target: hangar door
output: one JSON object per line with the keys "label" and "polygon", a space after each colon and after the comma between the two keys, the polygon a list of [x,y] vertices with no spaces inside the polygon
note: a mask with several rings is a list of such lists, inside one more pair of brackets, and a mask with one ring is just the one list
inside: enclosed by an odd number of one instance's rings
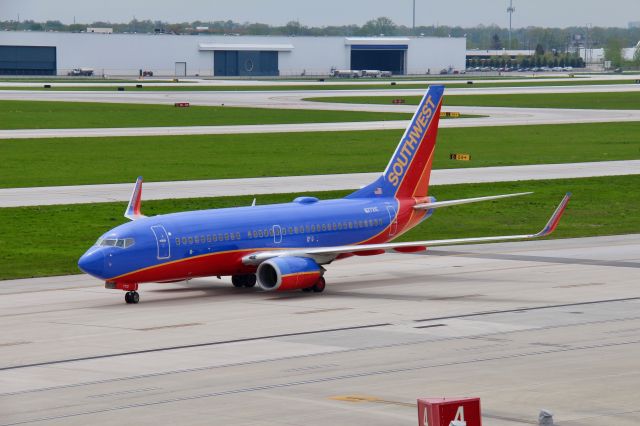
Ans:
{"label": "hangar door", "polygon": [[373,70],[390,71],[394,74],[398,75],[402,75],[406,74],[406,53],[409,45],[351,45],[351,70]]}
{"label": "hangar door", "polygon": [[278,51],[250,51],[228,50],[220,51],[216,50],[214,53],[214,76],[275,76],[279,75],[278,62]]}
{"label": "hangar door", "polygon": [[0,48],[0,75],[57,75],[56,47],[40,46],[12,46],[2,45]]}

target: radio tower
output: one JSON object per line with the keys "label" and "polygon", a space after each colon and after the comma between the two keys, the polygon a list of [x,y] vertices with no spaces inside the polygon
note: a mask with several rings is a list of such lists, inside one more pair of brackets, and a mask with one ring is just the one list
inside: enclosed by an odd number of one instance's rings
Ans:
{"label": "radio tower", "polygon": [[509,15],[509,40],[508,49],[512,49],[512,16],[515,11],[515,9],[513,6],[513,0],[510,0],[510,4],[508,8],[507,7],[507,11]]}

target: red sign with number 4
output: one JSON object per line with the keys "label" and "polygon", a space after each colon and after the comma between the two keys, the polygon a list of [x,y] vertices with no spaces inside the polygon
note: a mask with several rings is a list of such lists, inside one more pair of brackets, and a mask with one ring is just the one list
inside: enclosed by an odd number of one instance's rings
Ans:
{"label": "red sign with number 4", "polygon": [[481,419],[480,398],[473,398],[465,397],[463,398],[422,398],[417,400],[418,406],[419,426],[481,426]]}

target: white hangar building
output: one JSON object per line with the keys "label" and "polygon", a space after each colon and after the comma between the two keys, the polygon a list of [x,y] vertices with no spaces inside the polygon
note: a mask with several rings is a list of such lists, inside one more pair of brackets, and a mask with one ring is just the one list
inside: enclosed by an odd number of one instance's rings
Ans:
{"label": "white hangar building", "polygon": [[0,75],[64,75],[73,68],[93,68],[98,75],[138,75],[139,70],[153,71],[154,75],[173,76],[242,76],[247,77],[270,76],[327,75],[331,69],[375,70],[390,71],[397,75],[436,73],[445,68],[465,69],[466,38],[408,37],[378,37],[372,38],[348,37],[239,36],[72,33],[44,32],[1,32],[0,37]]}

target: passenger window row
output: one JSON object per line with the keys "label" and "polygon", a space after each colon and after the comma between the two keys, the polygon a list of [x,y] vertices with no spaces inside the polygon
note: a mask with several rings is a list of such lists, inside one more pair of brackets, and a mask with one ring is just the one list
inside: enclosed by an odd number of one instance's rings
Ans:
{"label": "passenger window row", "polygon": [[[383,226],[383,219],[368,219],[366,220],[350,221],[326,223],[311,224],[296,226],[275,226],[270,228],[250,230],[247,231],[247,239],[266,238],[276,236],[295,235],[322,232],[338,231],[367,228]],[[211,243],[240,240],[241,236],[239,232],[227,233],[211,234],[188,237],[175,237],[175,245],[187,245]]]}

